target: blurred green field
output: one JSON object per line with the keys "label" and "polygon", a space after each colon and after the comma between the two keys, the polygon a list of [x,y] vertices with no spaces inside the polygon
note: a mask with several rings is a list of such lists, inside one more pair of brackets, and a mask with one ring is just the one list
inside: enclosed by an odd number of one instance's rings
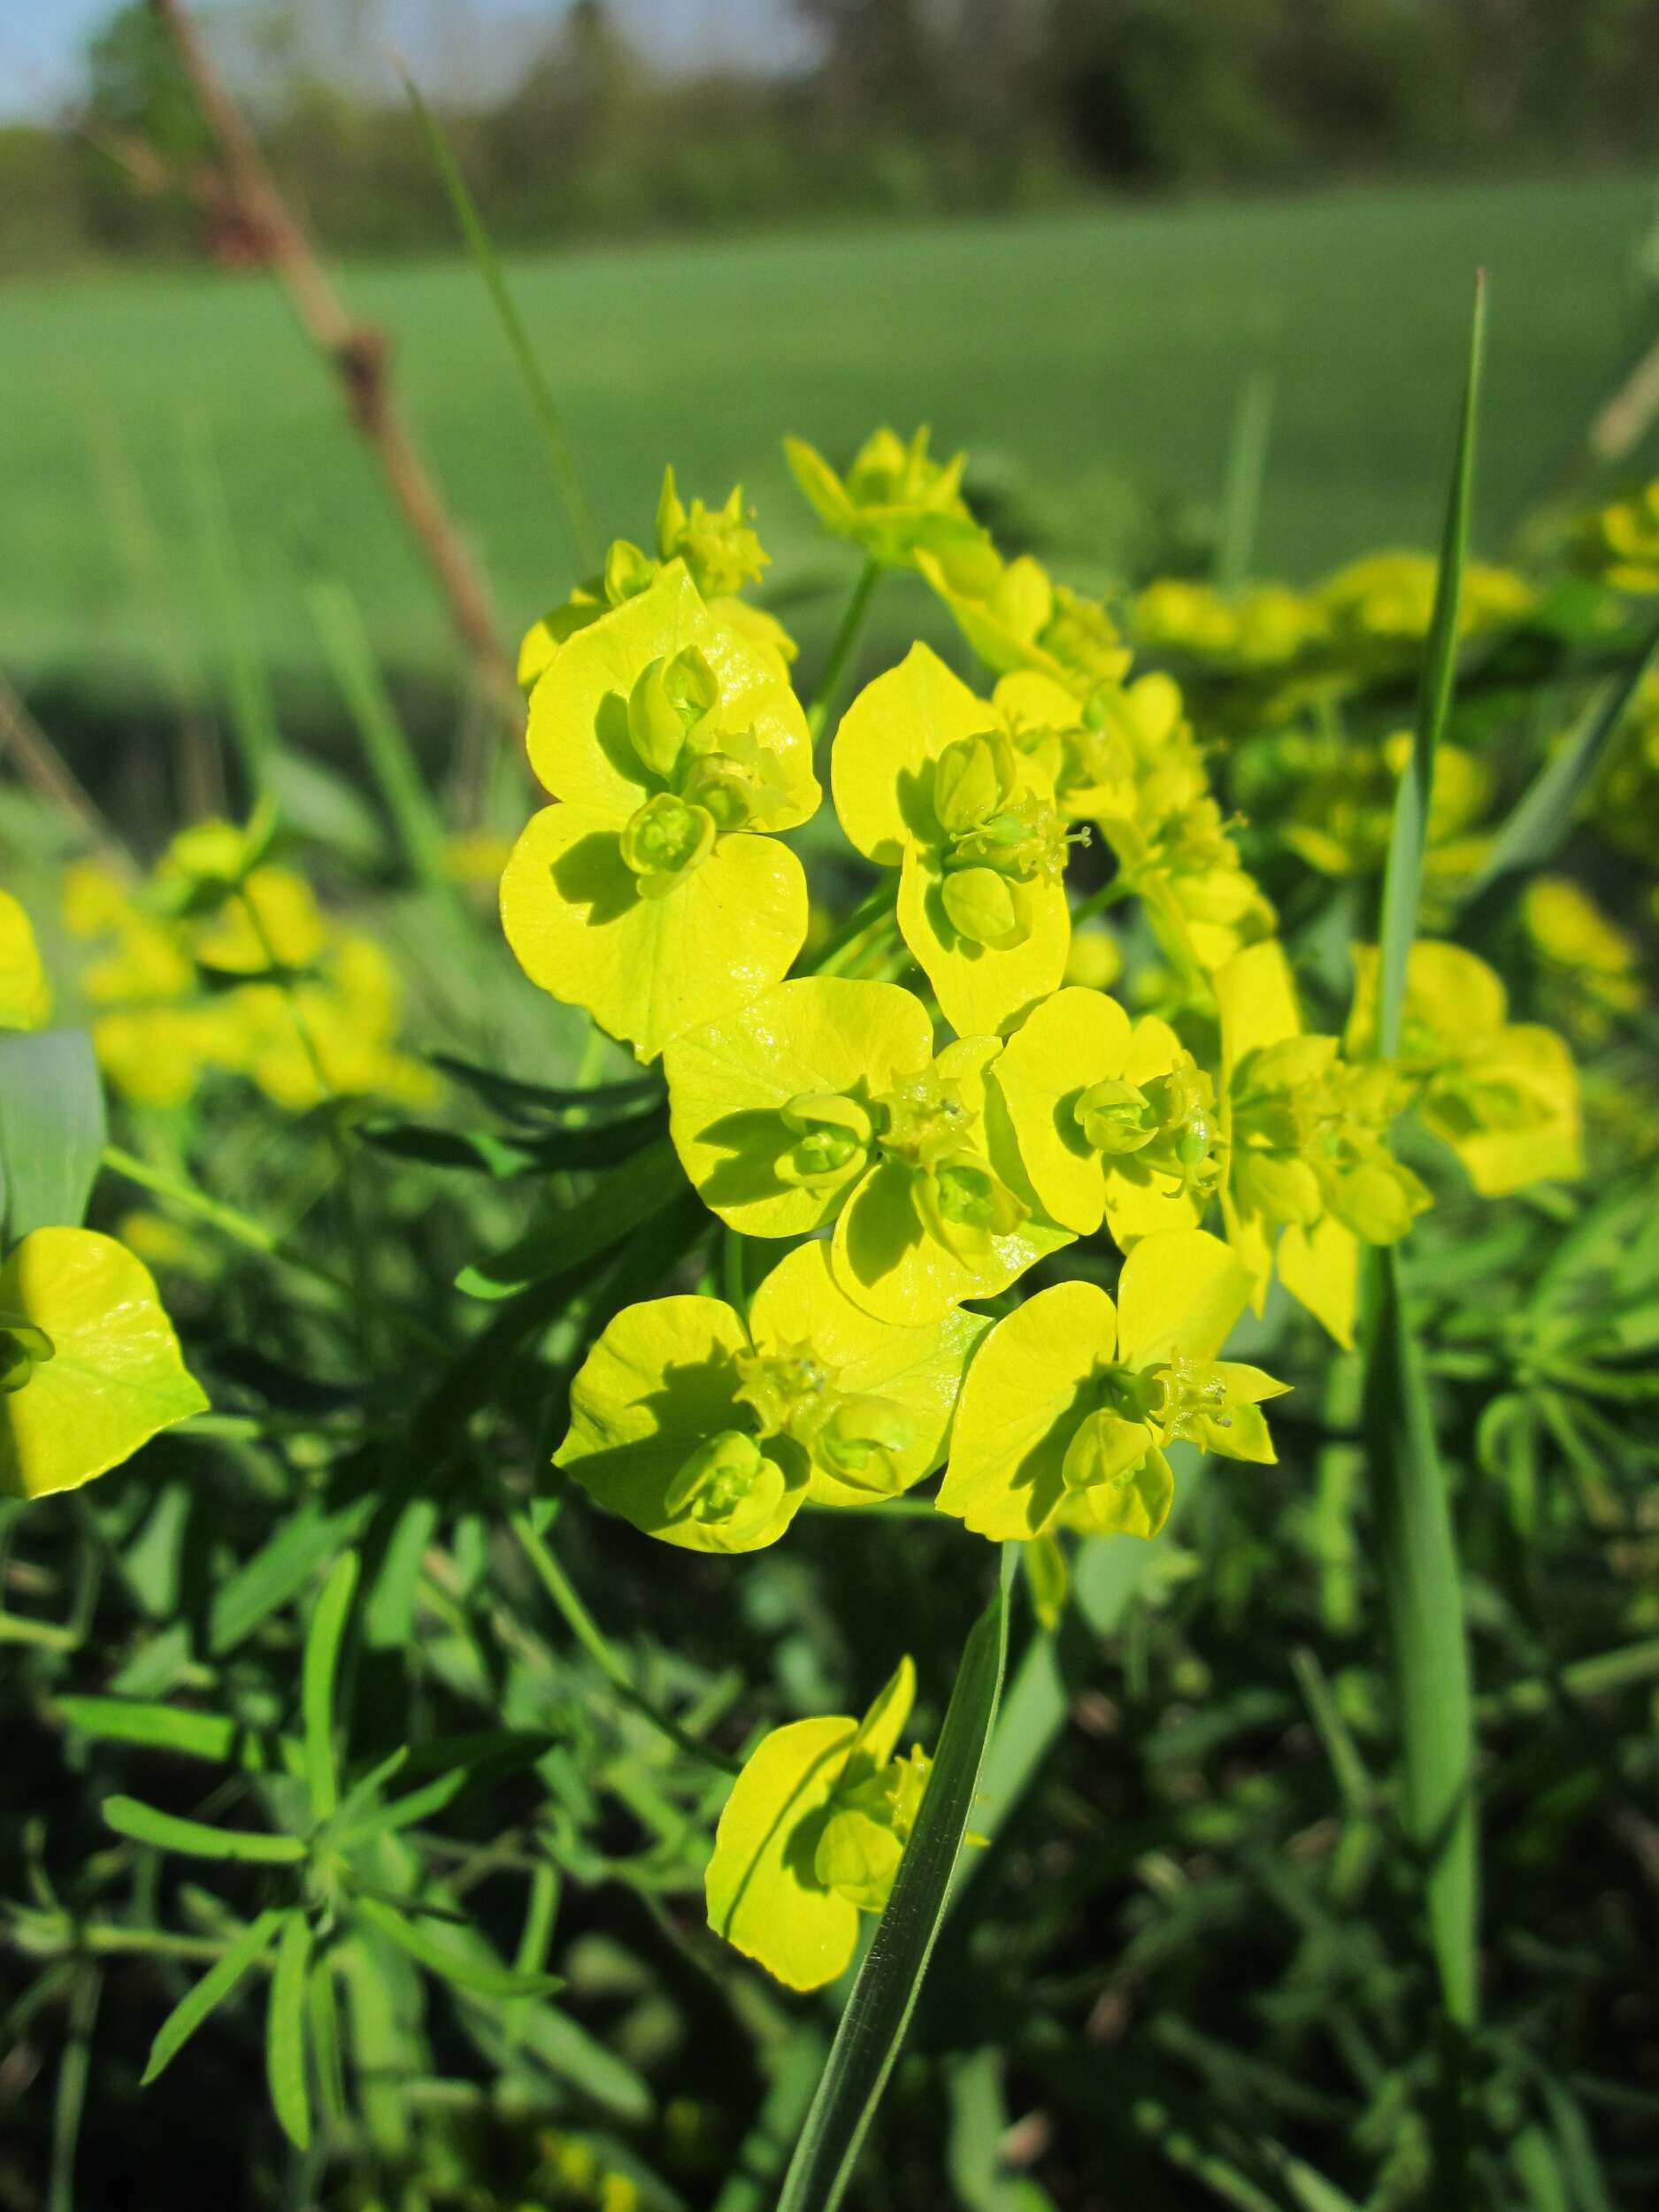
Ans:
{"label": "blurred green field", "polygon": [[[721,493],[740,474],[757,503],[780,580],[819,555],[778,451],[788,428],[841,453],[877,420],[934,422],[938,440],[1028,472],[1037,492],[1063,499],[1109,475],[1179,501],[1214,498],[1240,373],[1267,326],[1282,367],[1259,565],[1295,576],[1386,541],[1425,542],[1434,528],[1475,266],[1492,271],[1494,305],[1482,537],[1489,549],[1548,471],[1643,331],[1632,254],[1651,201],[1647,180],[1614,178],[1564,184],[1356,192],[1290,203],[1088,211],[1040,220],[539,259],[515,267],[519,298],[554,377],[604,526],[642,532],[665,454],[688,488]],[[142,683],[162,640],[178,672],[215,627],[200,521],[204,436],[224,490],[258,645],[273,665],[304,665],[314,657],[294,569],[296,541],[313,538],[357,588],[388,660],[412,669],[440,666],[450,649],[444,623],[315,362],[268,281],[202,272],[17,286],[0,295],[1,664],[27,683]],[[353,303],[394,335],[406,399],[515,626],[563,588],[569,568],[532,426],[476,275],[461,261],[347,271]]]}

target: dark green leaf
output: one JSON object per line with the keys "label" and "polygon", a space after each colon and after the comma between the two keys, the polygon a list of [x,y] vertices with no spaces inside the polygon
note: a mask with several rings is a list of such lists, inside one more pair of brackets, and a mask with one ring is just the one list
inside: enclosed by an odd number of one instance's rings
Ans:
{"label": "dark green leaf", "polygon": [[664,1140],[637,1156],[625,1173],[609,1175],[588,1197],[562,1210],[494,1258],[468,1266],[457,1278],[457,1286],[473,1296],[491,1300],[505,1299],[543,1278],[568,1273],[613,1248],[673,1201],[686,1188],[683,1171],[671,1144]]}
{"label": "dark green leaf", "polygon": [[513,1078],[443,1052],[430,1053],[431,1064],[454,1081],[471,1090],[505,1118],[538,1124],[577,1111],[595,1121],[605,1120],[661,1101],[664,1088],[660,1078],[653,1073],[615,1083],[580,1087],[549,1086]]}

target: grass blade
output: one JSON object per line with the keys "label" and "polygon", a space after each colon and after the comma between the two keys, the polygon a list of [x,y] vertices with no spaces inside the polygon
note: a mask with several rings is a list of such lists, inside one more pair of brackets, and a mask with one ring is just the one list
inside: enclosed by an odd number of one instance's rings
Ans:
{"label": "grass blade", "polygon": [[1602,687],[1573,736],[1545,764],[1503,823],[1468,894],[1469,913],[1487,907],[1497,891],[1525,872],[1540,865],[1556,849],[1571,826],[1578,801],[1594,780],[1621,730],[1625,713],[1659,651],[1659,624],[1654,625],[1631,668]]}
{"label": "grass blade", "polygon": [[842,2198],[908,2027],[949,1900],[951,1881],[978,1788],[1000,1695],[1006,1651],[1009,1592],[1018,1554],[1007,1546],[997,1590],[970,1634],[956,1676],[929,1783],[892,1893],[847,2006],[784,2184],[777,2212],[833,2212]]}
{"label": "grass blade", "polygon": [[412,80],[405,75],[404,83],[433,160],[448,193],[469,248],[483,278],[509,346],[525,383],[579,568],[584,574],[598,570],[602,557],[598,530],[575,465],[573,454],[556,402],[505,280],[494,244],[441,127]]}
{"label": "grass blade", "polygon": [[153,2040],[140,2086],[146,2086],[157,2078],[268,1947],[284,1917],[280,1911],[269,1909],[242,1928],[221,1957],[202,1976],[165,2020]]}
{"label": "grass blade", "polygon": [[395,831],[411,875],[456,924],[466,925],[465,912],[446,866],[444,826],[386,684],[356,597],[340,577],[315,570],[306,582],[305,597],[326,659],[357,733],[365,758]]}
{"label": "grass blade", "polygon": [[1425,1863],[1429,1923],[1447,2015],[1462,2027],[1472,2026],[1478,2013],[1475,1957],[1478,1881],[1472,1714],[1460,1571],[1444,1475],[1434,1437],[1419,1345],[1405,1312],[1400,1256],[1389,1249],[1375,1256],[1376,1301],[1365,1408],[1377,1560],[1390,1626],[1402,1747],[1405,1825]]}
{"label": "grass blade", "polygon": [[1463,570],[1467,557],[1486,313],[1484,274],[1477,280],[1467,374],[1452,481],[1443,530],[1439,572],[1411,753],[1399,782],[1384,880],[1379,944],[1379,1051],[1386,1057],[1397,1050],[1409,953],[1416,933],[1434,764],[1455,683]]}
{"label": "grass blade", "polygon": [[1231,428],[1218,520],[1214,569],[1217,588],[1228,594],[1240,589],[1248,580],[1256,534],[1279,381],[1275,365],[1259,361],[1248,371],[1240,388]]}
{"label": "grass blade", "polygon": [[311,2109],[306,2063],[307,1986],[313,1947],[312,1930],[303,1914],[296,1910],[284,1918],[271,1985],[266,2024],[266,2070],[273,2108],[287,2136],[302,2153],[310,2147],[311,2131]]}
{"label": "grass blade", "polygon": [[129,1797],[119,1795],[105,1800],[102,1810],[106,1824],[119,1833],[140,1842],[187,1855],[271,1864],[295,1864],[305,1858],[305,1846],[297,1837],[258,1832],[225,1830],[163,1812]]}
{"label": "grass blade", "polygon": [[307,1778],[313,1817],[319,1824],[333,1816],[338,1803],[338,1776],[333,1742],[334,1694],[342,1642],[359,1567],[356,1553],[343,1552],[331,1571],[312,1614],[303,1661],[302,1704]]}

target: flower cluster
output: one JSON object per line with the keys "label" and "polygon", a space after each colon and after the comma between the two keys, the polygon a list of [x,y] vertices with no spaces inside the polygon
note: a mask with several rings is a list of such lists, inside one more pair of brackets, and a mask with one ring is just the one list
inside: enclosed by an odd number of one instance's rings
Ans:
{"label": "flower cluster", "polygon": [[333,1096],[371,1096],[411,1104],[431,1099],[438,1087],[429,1070],[396,1048],[401,1017],[401,985],[384,948],[370,934],[340,926],[321,909],[305,879],[270,856],[271,824],[259,818],[245,828],[210,820],[180,832],[143,882],[132,880],[101,861],[81,861],[65,872],[62,921],[88,952],[78,982],[102,1071],[119,1094],[138,1104],[166,1108],[187,1103],[211,1072],[246,1077],[277,1104],[298,1112]]}
{"label": "flower cluster", "polygon": [[[526,826],[502,880],[505,932],[530,976],[664,1070],[672,1141],[690,1183],[736,1244],[727,1296],[670,1294],[626,1307],[605,1325],[576,1377],[557,1465],[603,1507],[666,1544],[726,1555],[775,1544],[804,1509],[876,1509],[942,1470],[933,1505],[986,1539],[1053,1548],[1064,1535],[1155,1537],[1171,1509],[1177,1444],[1248,1463],[1274,1458],[1263,1405],[1286,1386],[1224,1353],[1233,1325],[1279,1281],[1342,1345],[1354,1340],[1362,1248],[1402,1238],[1432,1194],[1394,1142],[1408,1108],[1485,1193],[1578,1171],[1578,1097],[1571,1057],[1553,1033],[1510,1022],[1499,981],[1472,954],[1430,942],[1413,956],[1400,1057],[1375,1054],[1375,956],[1362,954],[1344,1036],[1310,1032],[1274,910],[1252,872],[1180,686],[1164,670],[1138,671],[1107,607],[1056,584],[1030,556],[1005,561],[964,501],[961,466],[881,431],[841,476],[798,442],[789,463],[826,527],[864,549],[867,575],[908,566],[935,591],[986,673],[976,684],[922,642],[864,687],[833,726],[827,772],[840,832],[876,875],[860,914],[806,959],[807,897],[800,861],[779,839],[818,807],[810,738],[832,703],[796,701],[787,641],[768,639],[734,594],[762,561],[740,501],[685,511],[667,480],[654,559],[618,542],[600,580],[531,634],[530,759],[553,802]],[[881,1909],[926,1787],[926,1760],[896,1755],[914,1686],[907,1660],[865,1717],[799,1720],[763,1741],[731,1793],[707,1881],[710,1924],[794,1987],[815,1986],[847,1964],[860,1912]],[[1432,568],[1389,555],[1344,572],[1308,602],[1269,591],[1236,603],[1164,588],[1130,610],[1130,632],[1281,670],[1347,641],[1395,652],[1426,629]],[[1385,849],[1398,744],[1325,758],[1281,826],[1280,845],[1331,875],[1373,869]],[[1438,860],[1463,870],[1487,786],[1473,762],[1449,750],[1436,792]],[[1122,1257],[1114,1296],[1085,1271],[1021,1295],[1021,1278],[1076,1241],[1104,1237]],[[1469,621],[1500,620],[1522,603],[1514,579],[1477,572]],[[1073,934],[1074,920],[1128,901],[1140,933]],[[747,1299],[755,1245],[782,1256]],[[1133,945],[1127,1005],[1108,994]]]}

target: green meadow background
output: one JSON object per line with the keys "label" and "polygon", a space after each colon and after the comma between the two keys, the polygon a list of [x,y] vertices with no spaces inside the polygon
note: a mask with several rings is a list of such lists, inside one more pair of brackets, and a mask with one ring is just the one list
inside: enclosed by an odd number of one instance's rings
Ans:
{"label": "green meadow background", "polygon": [[[836,572],[785,472],[779,441],[796,430],[841,458],[875,423],[932,421],[940,447],[969,447],[988,499],[1014,498],[1091,582],[1202,534],[1218,490],[1240,383],[1256,362],[1274,365],[1277,390],[1256,568],[1297,579],[1376,547],[1432,541],[1475,269],[1486,266],[1494,288],[1479,548],[1496,555],[1647,329],[1636,252],[1652,211],[1649,180],[1617,174],[1572,181],[1333,189],[1306,198],[1108,206],[1033,217],[580,251],[511,259],[512,284],[558,394],[605,533],[648,534],[663,457],[673,457],[684,488],[716,497],[740,478],[757,506],[780,601]],[[309,670],[316,651],[297,577],[306,549],[320,549],[357,593],[387,664],[416,674],[454,666],[446,621],[342,413],[335,389],[267,277],[134,265],[0,288],[0,662],[26,688],[130,698],[199,671],[219,616],[208,571],[216,510],[227,516],[254,644],[273,670]],[[568,584],[572,569],[524,396],[472,268],[457,258],[342,267],[349,303],[394,340],[397,383],[514,632]]]}

